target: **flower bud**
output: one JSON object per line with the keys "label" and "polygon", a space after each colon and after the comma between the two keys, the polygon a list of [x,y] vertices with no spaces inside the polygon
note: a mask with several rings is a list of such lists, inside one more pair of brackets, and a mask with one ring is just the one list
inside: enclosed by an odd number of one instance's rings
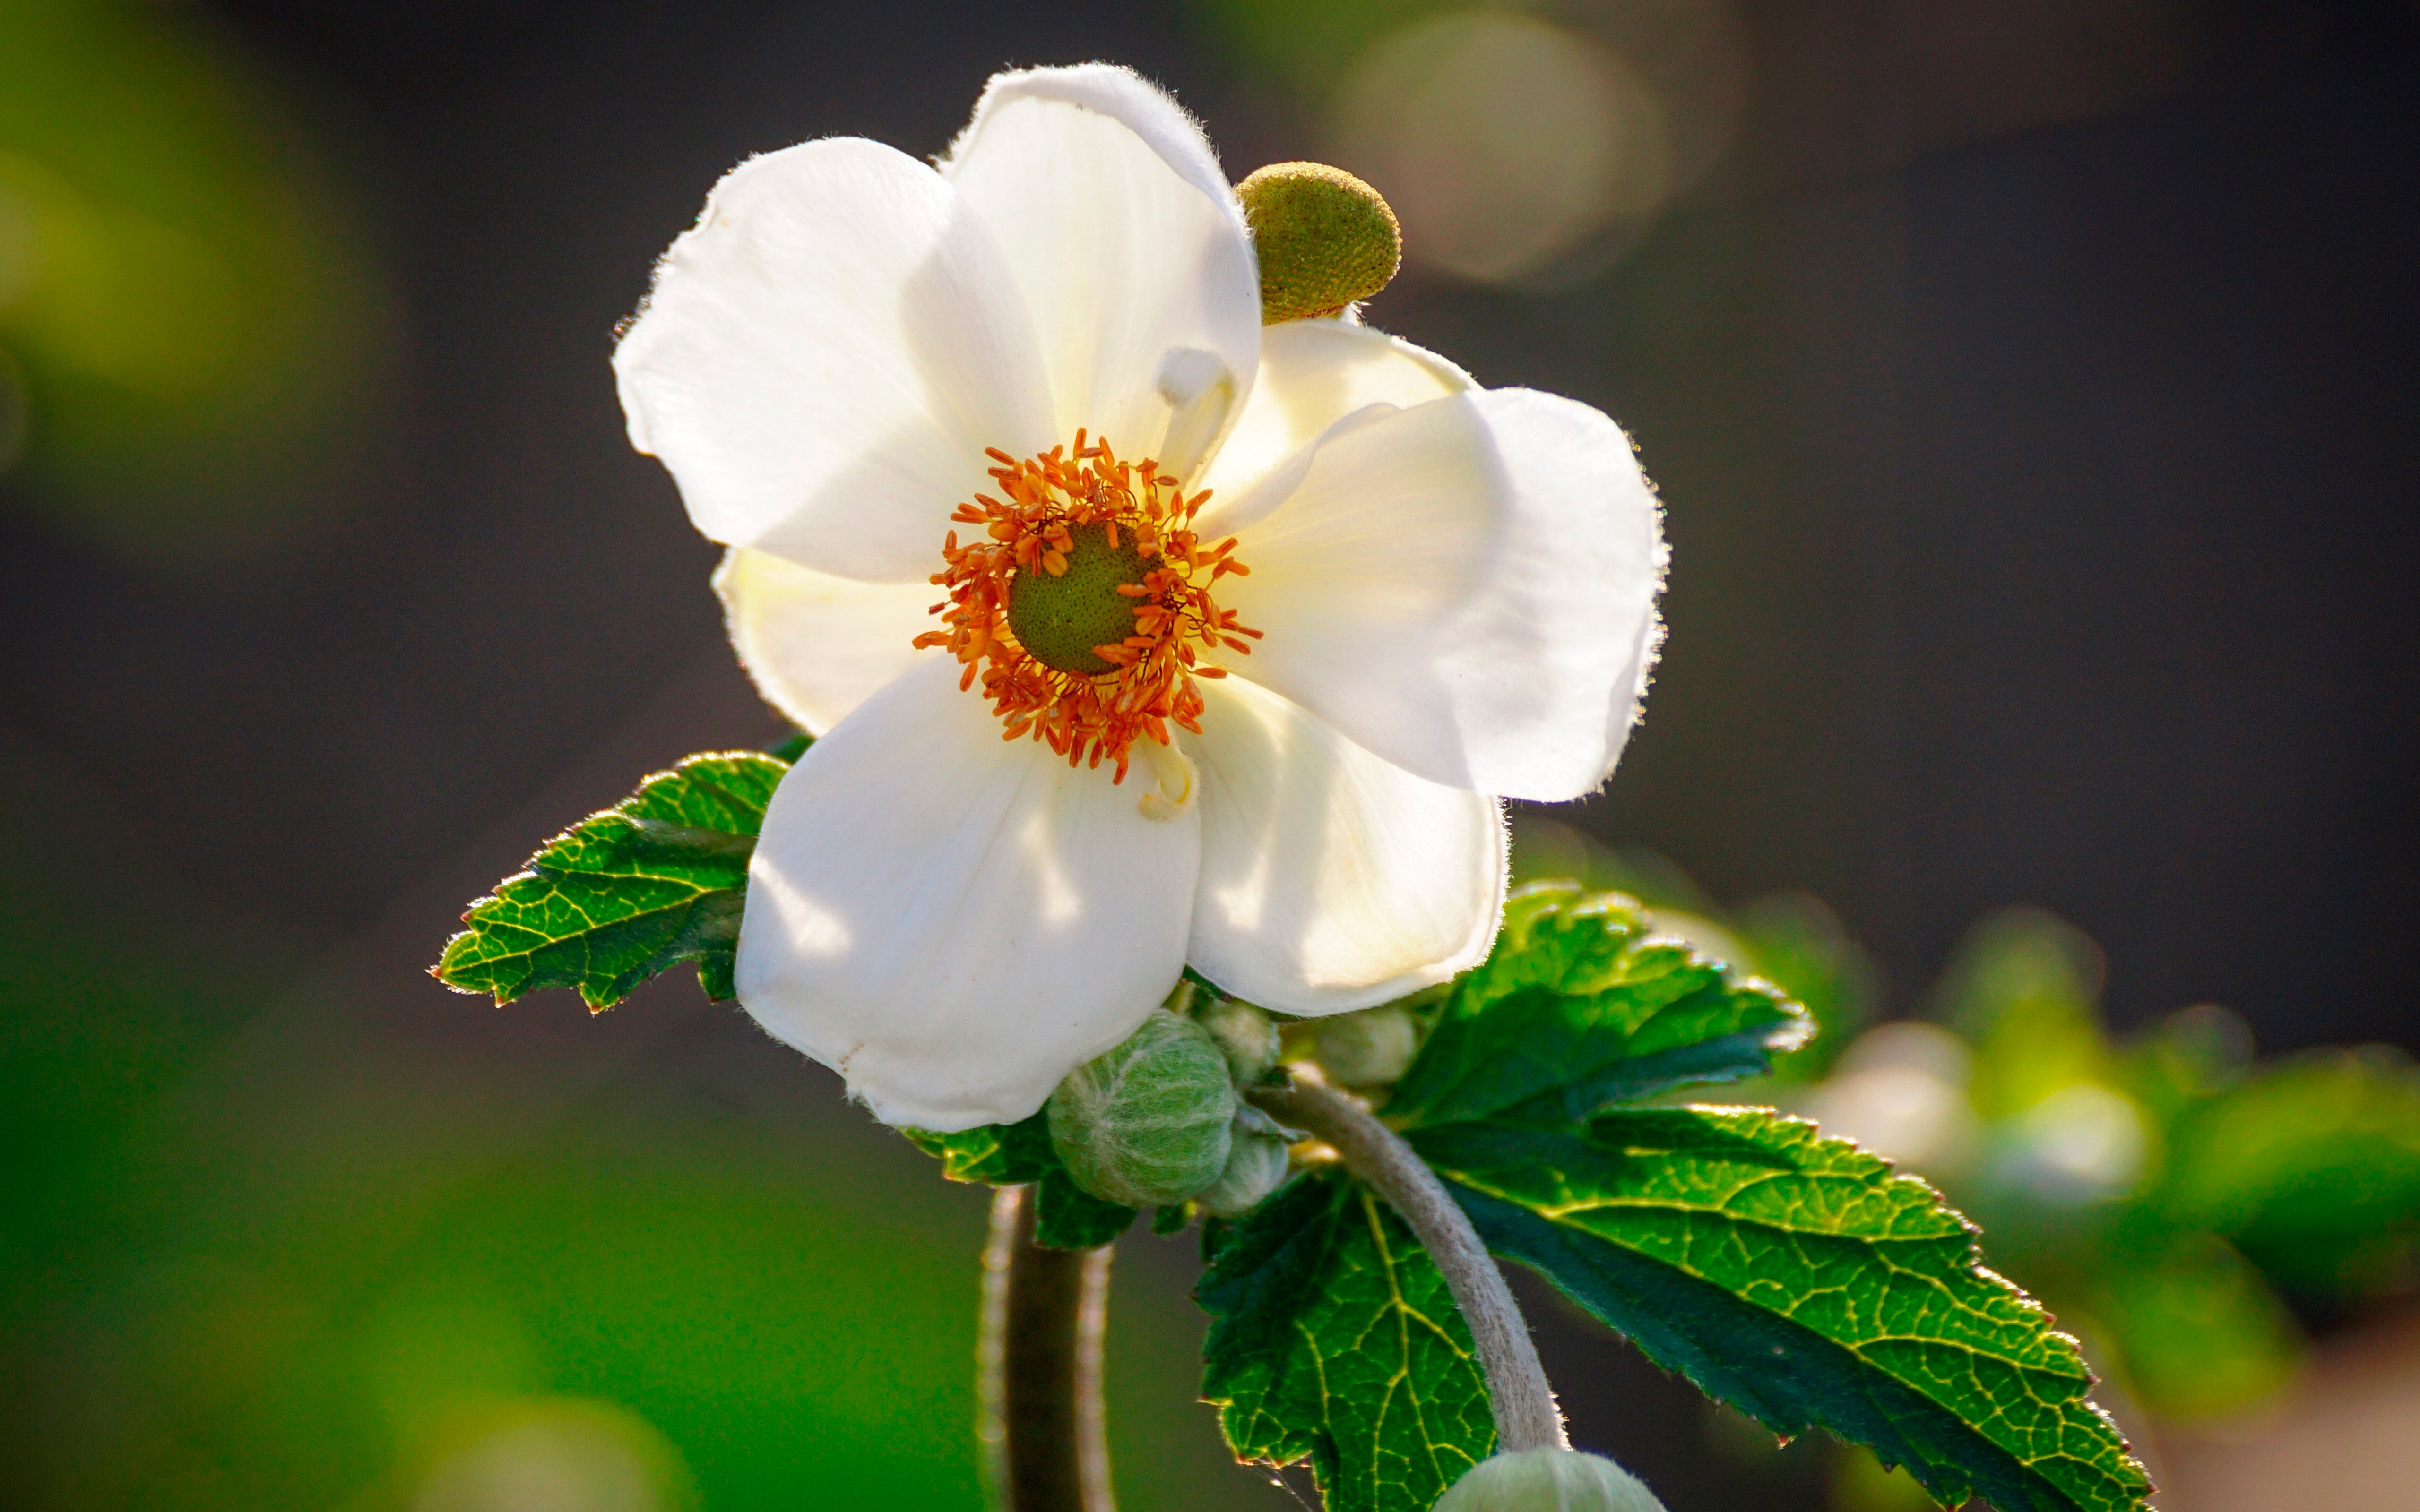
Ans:
{"label": "flower bud", "polygon": [[1267,165],[1250,174],[1236,189],[1253,237],[1260,270],[1264,324],[1336,315],[1349,304],[1375,294],[1390,281],[1401,262],[1402,236],[1395,215],[1375,189],[1349,173],[1320,163],[1290,162]]}
{"label": "flower bud", "polygon": [[1293,1136],[1260,1109],[1246,1103],[1238,1108],[1233,1124],[1231,1150],[1226,1166],[1216,1182],[1199,1194],[1197,1199],[1209,1212],[1223,1217],[1237,1217],[1249,1211],[1282,1184],[1287,1175]]}
{"label": "flower bud", "polygon": [[1098,1197],[1136,1207],[1184,1201],[1218,1180],[1229,1163],[1237,1102],[1226,1058],[1209,1034],[1193,1022],[1156,1009],[1126,1041],[1070,1072],[1046,1104],[1047,1124],[1054,1146],[1076,1184]]}
{"label": "flower bud", "polygon": [[1409,1014],[1400,1007],[1389,1005],[1317,1021],[1313,1029],[1318,1061],[1333,1081],[1350,1088],[1376,1087],[1394,1082],[1407,1070],[1418,1047],[1418,1031]]}
{"label": "flower bud", "polygon": [[1665,1512],[1663,1504],[1643,1484],[1608,1458],[1566,1449],[1545,1447],[1494,1456],[1467,1472],[1435,1504],[1434,1512]]}
{"label": "flower bud", "polygon": [[1236,1086],[1247,1087],[1257,1081],[1277,1063],[1280,1051],[1280,1031],[1264,1011],[1249,1002],[1229,998],[1215,1001],[1196,1015],[1196,1020],[1211,1036],[1226,1056]]}

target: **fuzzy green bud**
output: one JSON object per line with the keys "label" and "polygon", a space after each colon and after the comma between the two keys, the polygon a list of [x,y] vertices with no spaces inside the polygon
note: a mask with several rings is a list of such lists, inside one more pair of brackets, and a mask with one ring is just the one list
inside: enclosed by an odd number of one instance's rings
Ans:
{"label": "fuzzy green bud", "polygon": [[1258,255],[1264,324],[1331,316],[1382,289],[1395,274],[1402,258],[1402,234],[1394,213],[1375,189],[1343,170],[1310,162],[1264,165],[1236,187]]}
{"label": "fuzzy green bud", "polygon": [[1544,1447],[1495,1456],[1467,1471],[1435,1504],[1434,1512],[1666,1512],[1662,1503],[1639,1481],[1608,1458],[1566,1449]]}
{"label": "fuzzy green bud", "polygon": [[1229,998],[1215,1001],[1196,1014],[1196,1020],[1216,1041],[1227,1057],[1236,1086],[1245,1088],[1259,1080],[1277,1063],[1280,1053],[1280,1032],[1264,1011],[1249,1002]]}
{"label": "fuzzy green bud", "polygon": [[1246,1103],[1238,1108],[1233,1126],[1230,1157],[1218,1180],[1199,1194],[1196,1200],[1211,1213],[1223,1217],[1237,1217],[1252,1209],[1283,1183],[1288,1172],[1291,1144],[1298,1138],[1257,1108]]}
{"label": "fuzzy green bud", "polygon": [[1349,1088],[1381,1087],[1399,1079],[1408,1068],[1418,1046],[1418,1030],[1409,1013],[1398,1006],[1389,1005],[1315,1021],[1314,1041],[1318,1061],[1333,1081]]}
{"label": "fuzzy green bud", "polygon": [[1125,1042],[1070,1072],[1047,1103],[1047,1127],[1061,1159],[1078,1185],[1096,1196],[1131,1206],[1171,1204],[1190,1198],[1218,1180],[1229,1163],[1237,1102],[1225,1056],[1207,1032],[1194,1022],[1156,1009]]}

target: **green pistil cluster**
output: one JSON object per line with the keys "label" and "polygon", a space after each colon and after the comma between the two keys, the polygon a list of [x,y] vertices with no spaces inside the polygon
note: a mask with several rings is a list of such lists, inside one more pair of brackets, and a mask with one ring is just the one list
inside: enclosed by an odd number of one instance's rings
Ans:
{"label": "green pistil cluster", "polygon": [[1135,633],[1135,615],[1140,597],[1118,593],[1119,586],[1142,584],[1153,564],[1136,551],[1133,534],[1121,530],[1116,547],[1109,544],[1106,521],[1071,525],[1065,572],[1055,577],[1040,566],[1016,570],[1010,578],[1007,623],[1020,646],[1033,658],[1057,671],[1093,677],[1116,671],[1115,665],[1095,654],[1094,647],[1119,643]]}

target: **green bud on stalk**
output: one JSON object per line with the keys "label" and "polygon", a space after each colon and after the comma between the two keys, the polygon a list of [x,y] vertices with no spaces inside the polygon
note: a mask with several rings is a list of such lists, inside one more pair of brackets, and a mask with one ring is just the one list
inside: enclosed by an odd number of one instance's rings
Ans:
{"label": "green bud on stalk", "polygon": [[1663,1504],[1638,1480],[1608,1458],[1562,1448],[1543,1447],[1494,1456],[1469,1471],[1436,1502],[1433,1512],[1666,1512]]}
{"label": "green bud on stalk", "polygon": [[1348,1088],[1385,1086],[1400,1078],[1409,1066],[1418,1047],[1418,1030],[1410,1015],[1401,1007],[1388,1005],[1316,1021],[1313,1029],[1317,1058],[1332,1081]]}
{"label": "green bud on stalk", "polygon": [[1247,1087],[1257,1081],[1276,1064],[1281,1050],[1279,1031],[1265,1012],[1249,1002],[1229,998],[1215,1001],[1197,1014],[1195,1019],[1213,1038],[1226,1056],[1236,1086]]}
{"label": "green bud on stalk", "polygon": [[1260,270],[1264,324],[1338,315],[1346,305],[1374,295],[1391,280],[1401,263],[1402,235],[1394,213],[1373,187],[1345,171],[1314,162],[1287,162],[1264,166],[1245,178],[1236,190],[1253,237]]}
{"label": "green bud on stalk", "polygon": [[1288,1173],[1291,1145],[1297,1137],[1259,1109],[1244,1103],[1235,1116],[1229,1161],[1217,1181],[1200,1193],[1196,1200],[1210,1212],[1220,1217],[1238,1217],[1251,1210],[1282,1184]]}
{"label": "green bud on stalk", "polygon": [[1077,1185],[1094,1196],[1132,1207],[1184,1202],[1219,1180],[1229,1164],[1237,1103],[1226,1057],[1208,1033],[1196,1023],[1156,1009],[1126,1041],[1070,1072],[1047,1103],[1047,1129],[1060,1156]]}

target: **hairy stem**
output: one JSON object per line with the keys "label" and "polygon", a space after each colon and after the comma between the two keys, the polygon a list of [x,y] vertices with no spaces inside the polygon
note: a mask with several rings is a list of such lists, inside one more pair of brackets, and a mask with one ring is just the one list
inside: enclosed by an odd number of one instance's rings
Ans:
{"label": "hairy stem", "polygon": [[997,1512],[1113,1512],[1102,1401],[1102,1355],[1111,1247],[1078,1251],[1042,1248],[1033,1242],[1033,1189],[1017,1185],[996,1191],[985,1259],[985,1289],[979,1358],[982,1415],[979,1428]]}
{"label": "hairy stem", "polygon": [[1429,1166],[1403,1140],[1355,1101],[1318,1082],[1304,1080],[1299,1068],[1290,1087],[1253,1088],[1249,1099],[1280,1120],[1308,1132],[1336,1149],[1347,1168],[1385,1198],[1404,1218],[1444,1276],[1470,1328],[1490,1397],[1500,1452],[1544,1447],[1569,1448],[1563,1422],[1528,1328],[1505,1280],[1466,1217]]}

